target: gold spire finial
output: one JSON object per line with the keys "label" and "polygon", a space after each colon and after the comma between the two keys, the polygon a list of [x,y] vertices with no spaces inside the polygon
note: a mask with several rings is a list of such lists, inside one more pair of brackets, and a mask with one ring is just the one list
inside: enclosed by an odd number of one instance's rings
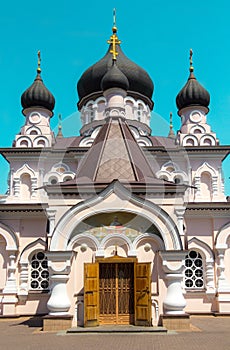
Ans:
{"label": "gold spire finial", "polygon": [[60,113],[58,116],[58,130],[57,137],[63,137],[62,130],[62,116]]}
{"label": "gold spire finial", "polygon": [[41,53],[39,49],[37,53],[38,57],[38,62],[37,73],[41,73],[41,67],[40,69],[41,61]]}
{"label": "gold spire finial", "polygon": [[113,60],[116,60],[118,53],[116,50],[116,45],[118,45],[122,42],[118,39],[117,35],[116,18],[116,10],[114,7],[113,12],[113,27],[112,29],[113,33],[110,37],[110,38],[107,42],[107,43],[112,45],[110,52],[113,56]]}
{"label": "gold spire finial", "polygon": [[175,136],[173,129],[173,123],[172,119],[173,115],[171,111],[170,114],[170,126],[169,124],[170,129],[169,132],[168,137],[174,138]]}
{"label": "gold spire finial", "polygon": [[189,56],[190,64],[190,70],[189,68],[190,72],[193,72],[194,71],[193,62],[193,58],[192,60],[193,55],[193,51],[194,50],[190,49],[190,58]]}

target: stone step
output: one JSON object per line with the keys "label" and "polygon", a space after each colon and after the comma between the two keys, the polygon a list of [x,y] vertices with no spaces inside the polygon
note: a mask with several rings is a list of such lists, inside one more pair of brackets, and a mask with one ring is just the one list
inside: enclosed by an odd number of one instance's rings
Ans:
{"label": "stone step", "polygon": [[102,325],[104,326],[90,327],[74,327],[67,330],[66,331],[67,334],[78,333],[166,333],[167,329],[163,327],[157,326],[153,327],[135,326],[130,325],[126,326],[114,325]]}

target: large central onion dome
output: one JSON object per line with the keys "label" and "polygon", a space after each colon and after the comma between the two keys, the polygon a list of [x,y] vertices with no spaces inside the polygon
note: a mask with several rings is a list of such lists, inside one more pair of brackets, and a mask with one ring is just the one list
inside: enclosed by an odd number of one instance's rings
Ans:
{"label": "large central onion dome", "polygon": [[146,71],[135,63],[126,57],[122,50],[120,46],[120,42],[117,37],[117,29],[114,25],[113,30],[113,34],[110,41],[107,42],[111,44],[110,45],[108,50],[104,57],[86,70],[82,75],[78,82],[77,87],[79,98],[78,107],[81,108],[83,104],[93,97],[98,97],[96,96],[102,95],[101,83],[102,79],[108,70],[112,67],[113,63],[113,58],[111,54],[112,47],[113,43],[111,41],[114,37],[116,41],[116,50],[118,54],[116,58],[116,64],[119,70],[125,75],[128,80],[129,86],[128,91],[128,95],[139,98],[143,99],[147,102],[151,110],[153,107],[153,101],[151,100],[154,88],[153,83],[150,77]]}
{"label": "large central onion dome", "polygon": [[178,94],[176,98],[176,103],[179,111],[180,110],[185,107],[194,106],[202,106],[208,108],[210,101],[210,96],[207,90],[198,82],[193,73],[194,69],[192,65],[192,50],[190,50],[190,74],[187,82],[185,85]]}
{"label": "large central onion dome", "polygon": [[38,62],[37,75],[32,85],[22,94],[21,99],[21,104],[23,108],[23,111],[28,108],[33,107],[37,107],[44,108],[50,111],[52,116],[53,115],[53,111],[55,104],[55,99],[51,92],[45,86],[41,77],[40,58],[40,52],[39,50],[38,57]]}

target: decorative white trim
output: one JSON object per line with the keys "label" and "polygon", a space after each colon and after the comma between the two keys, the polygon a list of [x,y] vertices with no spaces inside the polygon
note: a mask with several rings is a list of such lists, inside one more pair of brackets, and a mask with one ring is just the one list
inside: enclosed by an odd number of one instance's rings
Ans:
{"label": "decorative white trim", "polygon": [[[181,250],[182,245],[178,230],[172,218],[161,208],[155,204],[134,195],[118,181],[113,181],[109,186],[98,195],[77,204],[67,211],[59,221],[54,231],[50,246],[50,250],[66,250],[70,236],[77,225],[88,217],[92,216],[92,212],[88,212],[89,207],[94,207],[93,216],[97,213],[108,212],[122,210],[121,205],[121,199],[123,203],[127,203],[125,208],[123,210],[135,213],[147,219],[154,224],[160,233],[164,241],[165,247],[167,249]],[[113,200],[111,208],[103,208],[101,204],[115,194],[117,201]]]}
{"label": "decorative white trim", "polygon": [[[189,134],[190,135],[186,135],[183,139],[182,144],[182,146],[198,146],[198,140],[196,136]],[[193,145],[189,144],[189,140],[192,140],[193,142],[193,144],[191,144]]]}
{"label": "decorative white trim", "polygon": [[[31,132],[36,131],[37,134],[36,135],[41,135],[42,134],[40,128],[36,126],[33,126],[29,128],[26,130],[26,135],[29,135],[27,136],[31,135]],[[35,134],[32,135],[34,136]]]}
{"label": "decorative white trim", "polygon": [[[48,139],[47,138],[47,137],[41,135],[41,136],[36,137],[33,142],[33,147],[49,147],[50,145],[50,143]],[[43,141],[44,143],[44,145],[39,144],[40,141]]]}
{"label": "decorative white trim", "polygon": [[200,140],[200,146],[210,146],[210,143],[206,144],[205,143],[206,140],[209,140],[211,142],[211,146],[215,146],[216,145],[216,141],[214,137],[210,135],[209,135],[205,134],[207,135],[202,136]]}
{"label": "decorative white trim", "polygon": [[5,239],[6,243],[6,250],[9,251],[17,251],[19,247],[18,236],[17,238],[16,234],[13,229],[12,229],[8,226],[2,223],[0,223],[0,235]]}

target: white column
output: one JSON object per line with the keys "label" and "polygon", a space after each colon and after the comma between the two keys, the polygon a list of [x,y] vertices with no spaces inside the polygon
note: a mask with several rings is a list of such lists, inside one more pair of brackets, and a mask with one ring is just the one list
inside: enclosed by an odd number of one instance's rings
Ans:
{"label": "white column", "polygon": [[216,176],[212,176],[212,187],[213,197],[217,197],[218,195],[218,177]]}
{"label": "white column", "polygon": [[70,308],[71,304],[67,291],[67,284],[69,277],[71,262],[72,251],[70,252],[65,252],[58,251],[54,252],[47,252],[48,264],[50,273],[51,287],[51,295],[48,301],[47,306],[50,311],[49,314],[53,316],[63,315],[67,315]]}
{"label": "white column", "polygon": [[16,277],[15,276],[16,268],[15,264],[16,256],[16,252],[15,250],[12,250],[8,251],[8,262],[7,273],[7,277],[6,284],[3,290],[3,293],[6,294],[12,294],[17,293]]}
{"label": "white column", "polygon": [[211,260],[206,260],[206,284],[207,292],[208,294],[212,294],[215,293],[214,275],[214,262],[211,258]]}
{"label": "white column", "polygon": [[200,190],[200,180],[201,180],[200,176],[195,176],[194,179],[194,186],[196,187],[195,192],[195,200],[198,199],[200,199],[201,195]]}
{"label": "white column", "polygon": [[218,280],[217,284],[218,290],[218,292],[230,292],[230,285],[226,279],[225,272],[225,267],[224,260],[225,252],[228,246],[225,244],[221,245],[218,245],[220,246],[216,247],[217,252],[218,264],[217,262]]}
{"label": "white column", "polygon": [[9,195],[12,196],[13,194],[13,180],[14,168],[11,168],[10,171],[10,178],[9,191]]}
{"label": "white column", "polygon": [[184,219],[185,207],[176,207],[175,210],[175,212],[177,216],[177,225],[179,233],[181,237],[181,239],[183,246],[185,245],[184,238],[184,228],[183,230]]}
{"label": "white column", "polygon": [[183,295],[182,289],[182,285],[184,265],[184,260],[187,253],[186,251],[165,251],[160,253],[162,260],[163,264],[162,266],[165,273],[165,277],[167,286],[167,294],[165,299],[163,303],[164,311],[166,315],[185,315],[184,309],[186,305],[186,302]]}
{"label": "white column", "polygon": [[20,193],[20,179],[18,178],[14,178],[14,195],[15,197],[19,197]]}
{"label": "white column", "polygon": [[24,301],[27,299],[28,293],[28,288],[29,290],[28,283],[29,275],[28,266],[28,262],[21,262],[20,265],[20,282],[18,296],[20,301]]}
{"label": "white column", "polygon": [[52,293],[50,298],[47,304],[48,309],[50,310],[49,314],[52,315],[66,315],[68,312],[71,305],[70,300],[67,293],[66,285],[69,278],[69,276],[64,274],[53,274],[50,279],[51,279],[52,287]]}
{"label": "white column", "polygon": [[54,230],[55,224],[55,218],[56,210],[54,209],[48,209],[50,208],[46,209],[47,216],[49,221],[49,230],[48,237],[52,237],[52,234]]}
{"label": "white column", "polygon": [[33,198],[37,197],[37,194],[35,189],[37,188],[37,178],[31,178],[31,197]]}

